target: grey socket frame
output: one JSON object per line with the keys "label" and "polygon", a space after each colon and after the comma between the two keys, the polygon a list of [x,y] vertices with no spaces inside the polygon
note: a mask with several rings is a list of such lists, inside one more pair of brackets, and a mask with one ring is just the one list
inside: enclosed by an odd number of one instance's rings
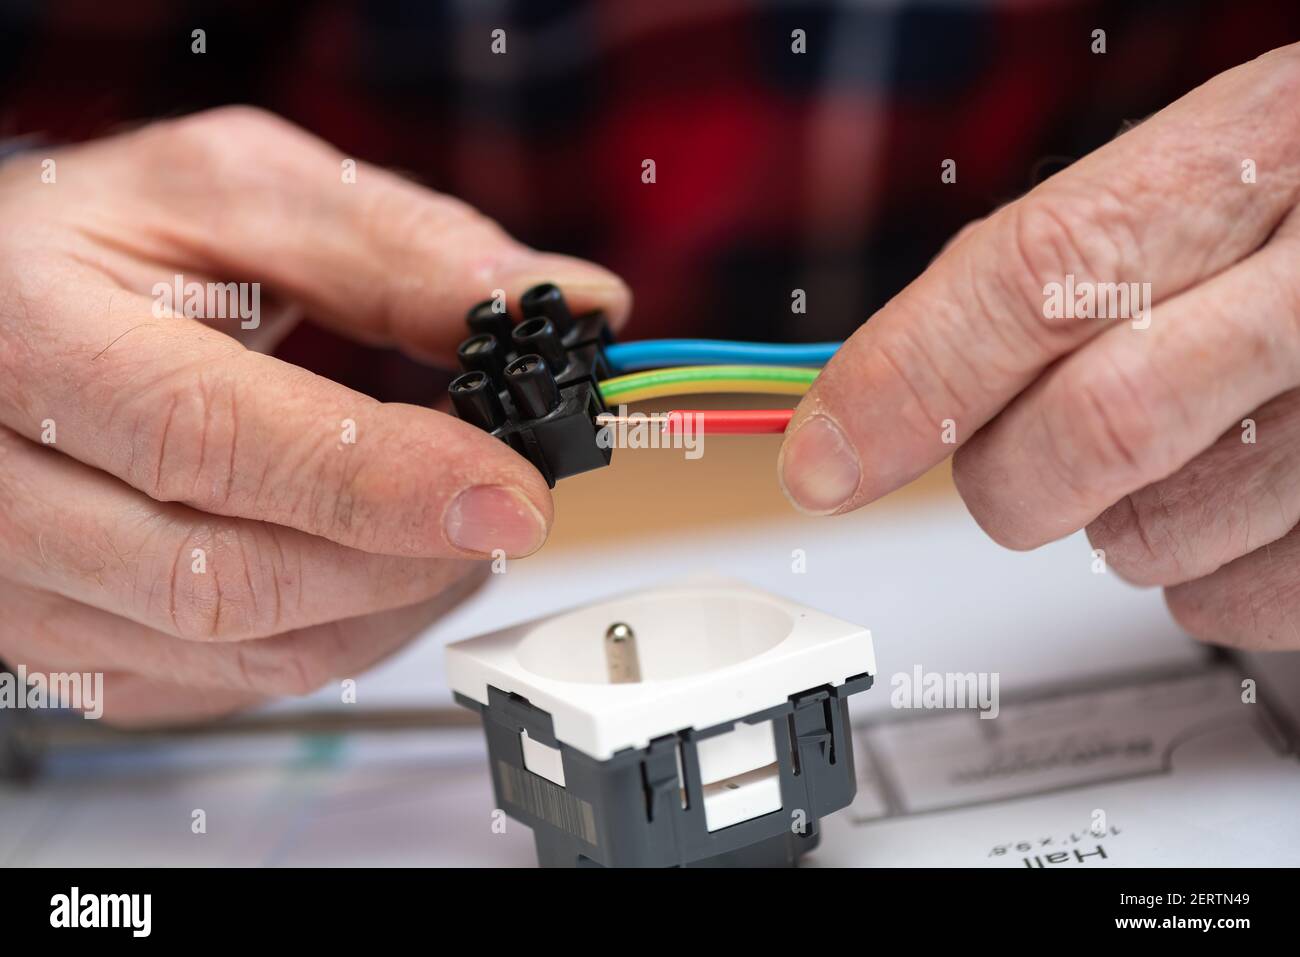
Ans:
{"label": "grey socket frame", "polygon": [[[653,739],[646,748],[622,750],[605,761],[595,759],[555,738],[551,715],[518,695],[489,686],[487,706],[456,692],[457,702],[480,713],[485,732],[497,806],[534,831],[539,864],[546,867],[623,867],[792,866],[819,842],[819,819],[850,804],[857,790],[847,698],[872,686],[873,675],[863,673],[835,686],[822,686],[791,695],[785,703],[701,730],[690,728]],[[697,749],[698,742],[731,731],[737,724],[773,721],[782,808],[711,832],[707,831]],[[525,730],[530,738],[562,752],[564,787],[526,769],[520,734]],[[678,751],[684,781],[678,778]]]}

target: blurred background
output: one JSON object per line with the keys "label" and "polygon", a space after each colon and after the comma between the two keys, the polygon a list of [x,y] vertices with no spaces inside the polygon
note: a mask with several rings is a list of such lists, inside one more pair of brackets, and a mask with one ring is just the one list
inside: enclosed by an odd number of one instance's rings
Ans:
{"label": "blurred background", "polygon": [[[217,0],[0,0],[0,140],[18,137],[57,143],[104,135],[126,125],[230,103],[256,103],[312,131],[350,155],[389,166],[478,207],[530,245],[595,259],[626,278],[638,302],[627,337],[686,335],[801,342],[844,337],[918,273],[952,234],[1206,79],[1300,34],[1300,4],[1240,0],[952,2],[745,0],[475,0],[391,2]],[[280,349],[281,355],[383,398],[424,401],[439,392],[422,369],[303,326]],[[656,160],[657,183],[641,183],[642,160]],[[939,181],[944,159],[957,161],[956,183]],[[807,293],[806,314],[790,311],[795,288]],[[194,29],[205,30],[206,53],[191,53]],[[505,30],[506,53],[492,53],[492,31]],[[1092,52],[1096,28],[1105,30],[1105,54]],[[803,31],[806,53],[792,53],[795,30]]]}

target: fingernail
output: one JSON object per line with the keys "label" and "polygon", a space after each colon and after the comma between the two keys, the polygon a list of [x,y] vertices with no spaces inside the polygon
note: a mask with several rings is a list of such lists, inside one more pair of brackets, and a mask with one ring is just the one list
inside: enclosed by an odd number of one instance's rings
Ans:
{"label": "fingernail", "polygon": [[786,441],[781,452],[780,478],[785,494],[798,509],[813,514],[828,514],[843,506],[856,493],[861,477],[860,463],[852,447],[836,424],[825,415],[815,414],[804,421]]}
{"label": "fingernail", "polygon": [[522,290],[541,282],[552,282],[559,286],[575,311],[598,308],[604,310],[612,323],[618,324],[630,314],[632,299],[631,289],[617,275],[597,265],[569,257],[548,255],[544,257],[546,264],[531,263],[511,279],[511,284]]}
{"label": "fingernail", "polygon": [[611,323],[616,325],[624,321],[631,312],[632,298],[631,289],[621,280],[611,274],[607,279],[585,280],[561,285],[567,294],[576,299],[580,299],[591,307],[602,309]]}
{"label": "fingernail", "polygon": [[515,489],[497,486],[477,486],[460,493],[448,508],[444,518],[444,530],[449,541],[458,548],[488,556],[499,550],[512,557],[525,556],[536,550],[545,541],[546,529],[544,519],[532,503]]}

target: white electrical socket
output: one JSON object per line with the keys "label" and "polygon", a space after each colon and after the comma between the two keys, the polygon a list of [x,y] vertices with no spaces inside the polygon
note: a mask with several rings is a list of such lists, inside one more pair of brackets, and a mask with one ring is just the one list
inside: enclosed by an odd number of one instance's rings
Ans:
{"label": "white electrical socket", "polygon": [[[741,583],[709,578],[623,595],[449,645],[446,654],[448,681],[455,692],[486,706],[489,686],[521,696],[551,715],[556,739],[599,761],[626,748],[645,748],[652,739],[689,728],[707,729],[784,703],[792,694],[877,671],[869,630]],[[751,816],[774,797],[771,721],[744,726],[700,744],[702,783],[719,795],[707,805],[710,831]],[[563,770],[538,742],[524,742],[529,769],[563,786]]]}

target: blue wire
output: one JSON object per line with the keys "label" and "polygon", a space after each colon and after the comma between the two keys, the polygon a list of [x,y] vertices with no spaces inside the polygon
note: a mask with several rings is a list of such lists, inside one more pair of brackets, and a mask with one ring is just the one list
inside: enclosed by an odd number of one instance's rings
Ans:
{"label": "blue wire", "polygon": [[606,355],[614,371],[625,372],[658,367],[715,364],[747,364],[805,366],[823,366],[840,346],[838,342],[803,344],[774,344],[696,339],[663,339],[619,343],[606,347]]}

